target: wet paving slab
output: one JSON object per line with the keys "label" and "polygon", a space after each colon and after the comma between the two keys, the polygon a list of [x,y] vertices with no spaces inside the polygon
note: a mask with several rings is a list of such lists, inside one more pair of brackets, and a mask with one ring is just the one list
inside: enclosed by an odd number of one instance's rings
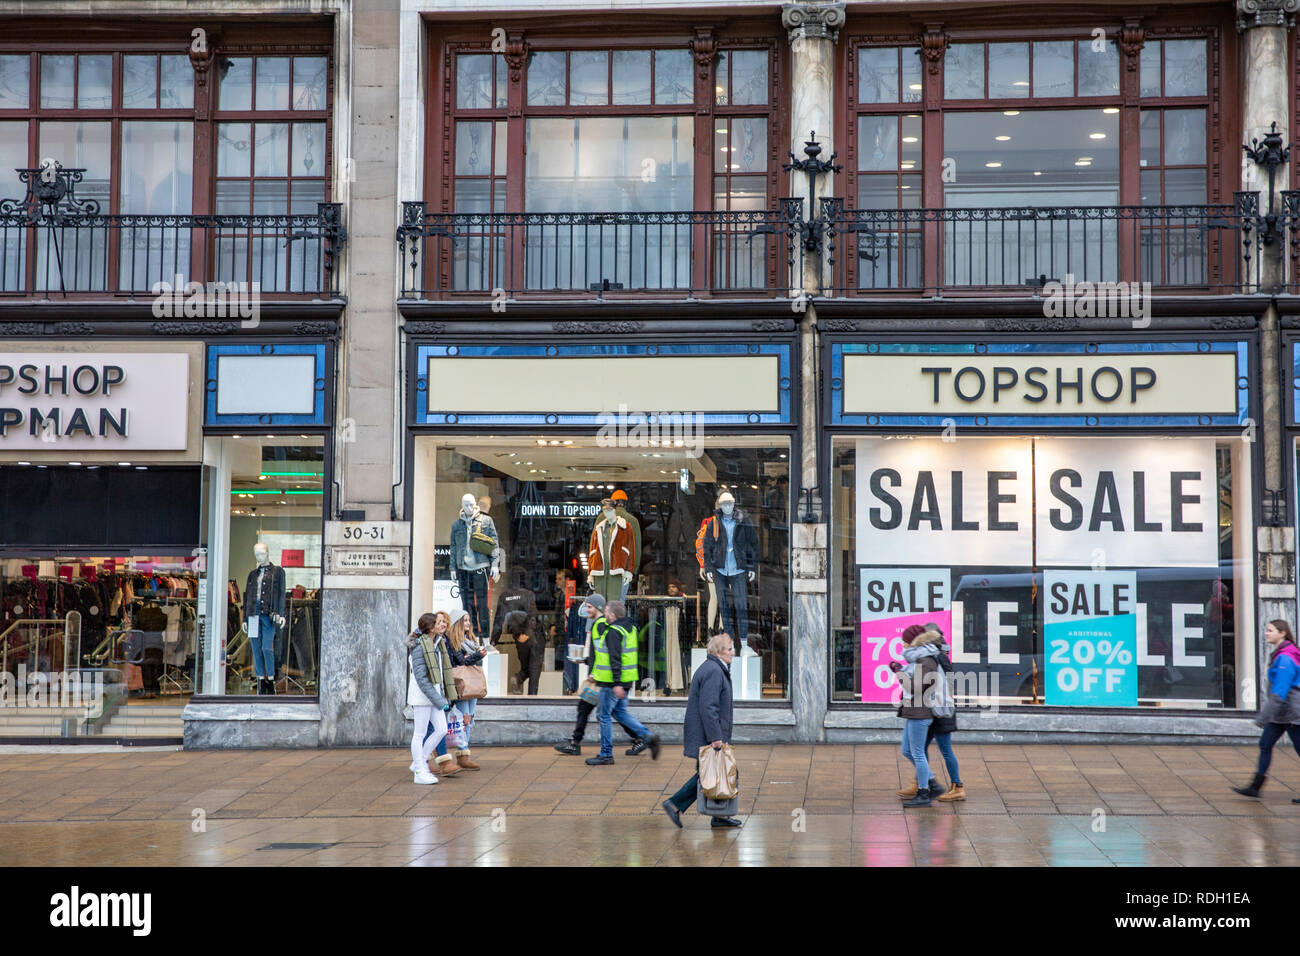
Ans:
{"label": "wet paving slab", "polygon": [[629,865],[662,866],[1295,866],[1300,858],[1300,761],[1279,751],[1261,800],[1242,799],[1228,788],[1251,777],[1255,747],[1063,746],[980,745],[957,749],[968,800],[905,811],[895,791],[910,780],[911,768],[891,745],[818,746],[738,745],[743,828],[720,830],[692,811],[682,814],[683,829],[674,827],[659,806],[693,771],[693,762],[667,747],[659,761],[618,756],[614,766],[593,767],[547,748],[486,748],[475,752],[481,771],[462,771],[431,786],[413,785],[405,749],[226,752],[128,749],[86,752],[70,748],[0,753],[0,866],[262,866]]}

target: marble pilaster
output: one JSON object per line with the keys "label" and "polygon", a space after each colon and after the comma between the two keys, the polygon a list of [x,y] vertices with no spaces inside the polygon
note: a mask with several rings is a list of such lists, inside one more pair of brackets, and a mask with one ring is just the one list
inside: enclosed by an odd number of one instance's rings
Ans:
{"label": "marble pilaster", "polygon": [[408,611],[409,592],[403,589],[326,588],[322,594],[322,624],[320,674],[320,708],[319,745],[326,746],[400,745],[407,738],[408,723],[403,715],[406,699]]}

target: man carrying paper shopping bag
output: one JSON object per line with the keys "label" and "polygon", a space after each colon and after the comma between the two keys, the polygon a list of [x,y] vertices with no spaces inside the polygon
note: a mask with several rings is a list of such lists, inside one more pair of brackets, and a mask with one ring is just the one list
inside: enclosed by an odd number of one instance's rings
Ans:
{"label": "man carrying paper shopping bag", "polygon": [[[676,826],[681,827],[680,813],[697,802],[699,783],[699,751],[709,745],[718,750],[732,741],[733,713],[730,665],[735,652],[730,634],[721,633],[709,638],[706,661],[696,669],[691,681],[684,723],[683,753],[696,759],[696,772],[662,807]],[[742,822],[733,816],[714,816],[711,825],[715,828],[741,827]]]}

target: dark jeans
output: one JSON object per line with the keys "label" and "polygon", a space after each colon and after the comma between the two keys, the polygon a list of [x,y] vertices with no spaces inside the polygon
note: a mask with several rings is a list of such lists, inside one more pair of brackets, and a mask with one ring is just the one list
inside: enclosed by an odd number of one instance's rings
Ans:
{"label": "dark jeans", "polygon": [[[585,730],[590,716],[596,709],[596,705],[579,699],[577,706],[577,718],[572,740],[575,745],[580,745],[585,735]],[[619,723],[634,743],[640,738],[626,725]]]}
{"label": "dark jeans", "polygon": [[714,576],[715,589],[717,594],[719,607],[719,627],[733,637],[733,642],[745,641],[747,637],[748,614],[747,593],[748,575],[744,571],[734,575],[727,575],[717,572]]}
{"label": "dark jeans", "polygon": [[520,643],[516,637],[516,652],[519,663],[518,679],[521,693],[526,679],[529,683],[528,694],[535,696],[538,692],[541,671],[544,659],[545,646],[538,638],[532,637],[526,642]]}
{"label": "dark jeans", "polygon": [[1259,743],[1260,753],[1257,768],[1257,773],[1262,776],[1267,774],[1271,762],[1273,748],[1283,735],[1288,735],[1299,756],[1300,754],[1300,725],[1291,725],[1270,723],[1264,726]]}
{"label": "dark jeans", "polygon": [[695,772],[689,780],[671,797],[670,801],[679,812],[683,812],[695,805],[698,799],[699,769],[699,762],[697,758]]}
{"label": "dark jeans", "polygon": [[481,639],[490,633],[487,591],[488,579],[487,569],[472,571],[458,569],[457,573],[462,607],[469,613],[476,636]]}

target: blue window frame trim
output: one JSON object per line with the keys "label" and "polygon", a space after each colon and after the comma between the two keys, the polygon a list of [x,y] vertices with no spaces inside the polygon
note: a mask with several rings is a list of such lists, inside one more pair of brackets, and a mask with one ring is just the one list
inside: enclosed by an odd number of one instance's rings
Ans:
{"label": "blue window frame trim", "polygon": [[1292,417],[1291,421],[1292,425],[1300,424],[1300,341],[1291,343],[1292,357]]}
{"label": "blue window frame trim", "polygon": [[[265,427],[326,425],[326,346],[322,344],[307,345],[293,344],[257,344],[253,345],[209,345],[207,351],[205,386],[205,426],[261,426]],[[256,355],[263,356],[312,355],[315,359],[315,388],[313,413],[306,414],[218,414],[217,407],[219,358],[234,355]]]}
{"label": "blue window frame trim", "polygon": [[[1249,344],[1245,341],[1178,341],[1172,342],[1118,343],[1114,342],[1086,343],[906,343],[832,344],[830,360],[830,425],[943,427],[949,424],[971,427],[1127,427],[1132,428],[1241,426],[1249,417]],[[1071,415],[1053,414],[1031,415],[880,415],[846,414],[843,409],[843,358],[845,354],[1056,354],[1139,354],[1144,353],[1189,354],[1235,353],[1237,359],[1237,415]],[[1296,407],[1300,410],[1300,392]]]}
{"label": "blue window frame trim", "polygon": [[[700,423],[706,425],[731,425],[790,424],[792,404],[792,346],[785,344],[595,344],[564,346],[421,346],[417,348],[413,419],[415,425],[505,426],[599,426],[607,422],[600,416],[616,413],[617,408],[596,412],[585,410],[557,413],[540,413],[521,410],[514,413],[477,413],[470,409],[453,412],[431,412],[428,407],[428,361],[436,357],[492,357],[701,356],[740,356],[773,355],[779,359],[779,405],[777,411],[748,413],[696,411]],[[672,412],[673,396],[665,395],[664,408],[628,410],[628,425],[635,425],[644,416]]]}

